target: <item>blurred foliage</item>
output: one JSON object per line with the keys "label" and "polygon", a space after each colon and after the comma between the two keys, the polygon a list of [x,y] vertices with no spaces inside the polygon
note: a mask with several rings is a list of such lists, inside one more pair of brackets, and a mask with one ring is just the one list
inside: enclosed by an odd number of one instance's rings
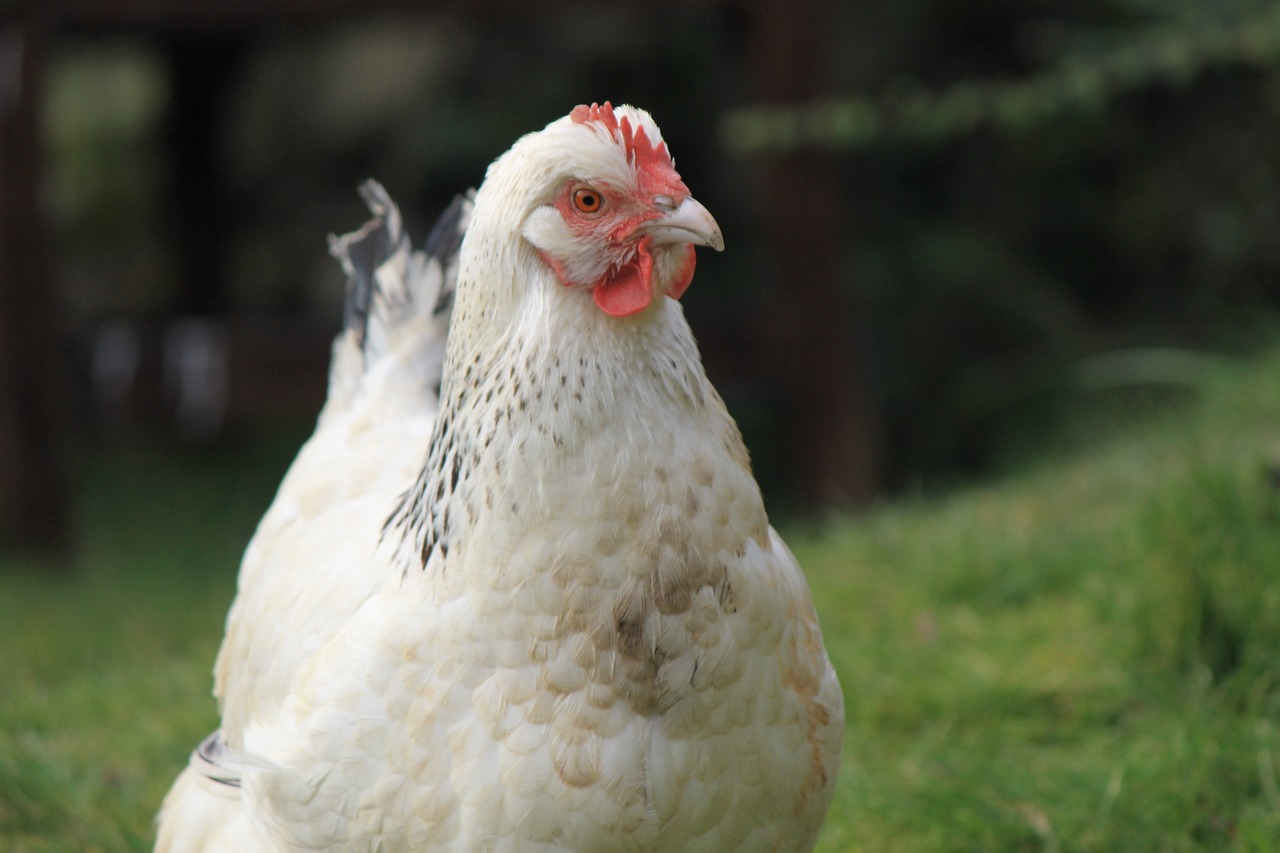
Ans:
{"label": "blurred foliage", "polygon": [[[885,473],[897,489],[984,472],[1035,445],[1045,429],[1093,395],[1134,395],[1132,384],[1080,384],[1080,365],[1095,355],[1134,348],[1240,350],[1274,322],[1280,286],[1280,5],[1271,0],[904,1],[829,5],[830,96],[811,104],[755,105],[750,11],[733,4],[664,6],[661,15],[626,6],[511,9],[501,15],[450,13],[343,20],[330,25],[243,32],[242,59],[225,70],[232,95],[219,132],[220,172],[237,214],[230,245],[231,301],[240,312],[303,314],[330,328],[337,323],[341,275],[324,250],[324,234],[352,228],[365,214],[352,189],[367,176],[379,177],[401,203],[415,235],[455,192],[481,181],[486,164],[518,137],[585,101],[635,102],[654,112],[690,185],[721,222],[730,251],[700,261],[698,283],[683,299],[712,374],[744,428],[766,491],[778,496],[791,456],[777,410],[786,394],[755,353],[778,336],[779,270],[769,251],[770,212],[756,170],[764,152],[791,148],[828,159],[848,205],[844,269],[850,308],[872,335],[865,345],[883,421]],[[171,176],[161,158],[168,91],[164,55],[155,39],[60,40],[49,86],[50,202],[58,227],[60,276],[76,322],[167,310],[176,289],[171,231],[159,194]],[[1192,378],[1137,389],[1138,408],[1177,398],[1198,382]]]}
{"label": "blurred foliage", "polygon": [[890,475],[899,486],[984,471],[1036,445],[1046,429],[1096,394],[1127,395],[1138,410],[1179,398],[1198,385],[1194,371],[1181,383],[1164,378],[1148,387],[1082,385],[1077,380],[1081,362],[1101,353],[1151,347],[1238,351],[1252,346],[1275,314],[1280,278],[1280,5],[1274,2],[1098,0],[1078,4],[982,2],[964,5],[914,0],[847,8],[839,25],[843,43],[832,91],[873,93],[815,104],[756,107],[729,112],[721,124],[721,141],[740,152],[769,137],[770,130],[736,143],[730,139],[748,116],[798,117],[805,155],[830,157],[844,187],[852,224],[846,266],[850,291],[873,336],[870,353],[882,398]]}
{"label": "blurred foliage", "polygon": [[157,62],[134,42],[79,43],[56,54],[46,77],[46,101],[43,105],[46,173],[43,202],[57,230],[56,264],[61,289],[73,323],[100,315],[145,313],[164,303],[174,284],[170,251],[155,224],[160,221],[165,154],[156,129],[166,107],[167,91]]}
{"label": "blurred foliage", "polygon": [[1113,29],[1056,34],[1063,48],[1049,67],[1018,79],[963,79],[937,94],[903,81],[880,97],[825,98],[811,105],[748,107],[731,111],[721,121],[721,139],[725,149],[739,154],[774,153],[804,148],[854,149],[889,140],[913,142],[945,142],[986,128],[1003,133],[1021,133],[1065,119],[1070,114],[1104,112],[1115,98],[1152,86],[1184,87],[1215,68],[1235,66],[1274,67],[1280,60],[1280,4],[1269,2],[1247,11],[1214,2],[1212,17],[1203,4],[1175,3],[1162,7],[1141,3],[1162,17],[1155,22],[1117,32]]}

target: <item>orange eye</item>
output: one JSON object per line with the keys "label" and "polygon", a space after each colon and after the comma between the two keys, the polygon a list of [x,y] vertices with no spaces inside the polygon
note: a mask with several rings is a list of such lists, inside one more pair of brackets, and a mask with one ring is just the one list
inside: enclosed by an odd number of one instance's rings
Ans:
{"label": "orange eye", "polygon": [[594,213],[599,211],[603,204],[603,198],[600,192],[590,187],[581,187],[573,191],[572,198],[574,205],[581,213]]}

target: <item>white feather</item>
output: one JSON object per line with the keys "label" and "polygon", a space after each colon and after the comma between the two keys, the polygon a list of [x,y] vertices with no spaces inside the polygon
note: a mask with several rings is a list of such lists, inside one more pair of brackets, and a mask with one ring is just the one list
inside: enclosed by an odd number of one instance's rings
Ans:
{"label": "white feather", "polygon": [[[378,354],[351,391],[345,367],[334,368],[346,402],[330,404],[248,549],[218,666],[223,732],[240,778],[239,799],[213,798],[183,772],[160,817],[162,849],[316,850],[523,851],[810,850],[832,795],[843,729],[842,700],[800,569],[769,524],[736,427],[707,379],[679,303],[662,297],[632,317],[607,317],[584,288],[563,286],[530,242],[554,235],[546,205],[567,180],[627,180],[634,167],[607,128],[563,119],[518,141],[486,174],[462,248],[439,402],[422,389],[432,327],[412,314],[369,336]],[[656,142],[661,138],[646,113],[618,108]]]}

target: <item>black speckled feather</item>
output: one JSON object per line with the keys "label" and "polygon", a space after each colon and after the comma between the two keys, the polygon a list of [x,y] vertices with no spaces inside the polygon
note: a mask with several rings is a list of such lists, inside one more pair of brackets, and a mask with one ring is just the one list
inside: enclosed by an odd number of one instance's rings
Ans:
{"label": "black speckled feather", "polygon": [[[359,229],[343,236],[330,238],[330,252],[341,264],[348,277],[344,309],[344,326],[354,332],[357,341],[365,351],[366,364],[375,361],[379,353],[369,351],[377,337],[374,327],[391,328],[404,316],[418,313],[426,304],[420,305],[419,300],[430,299],[430,312],[435,316],[447,315],[452,306],[457,257],[471,209],[473,193],[457,196],[441,215],[426,239],[421,258],[411,259],[410,239],[404,229],[399,209],[378,181],[368,180],[358,189],[374,217]],[[388,288],[377,272],[401,254],[405,257],[399,261],[407,265],[418,259],[427,267],[435,265],[439,276],[414,276],[406,270],[396,279],[401,287]],[[419,289],[412,286],[418,281],[439,281],[438,287]]]}

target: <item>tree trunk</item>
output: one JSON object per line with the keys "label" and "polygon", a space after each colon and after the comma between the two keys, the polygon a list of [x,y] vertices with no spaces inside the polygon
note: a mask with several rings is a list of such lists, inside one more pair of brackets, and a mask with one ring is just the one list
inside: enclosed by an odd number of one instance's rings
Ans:
{"label": "tree trunk", "polygon": [[20,3],[0,14],[0,541],[24,557],[65,558],[69,549],[69,506],[66,467],[66,381],[59,348],[60,330],[37,201],[39,163],[38,142],[39,44],[42,26],[35,3]]}
{"label": "tree trunk", "polygon": [[[796,463],[793,487],[807,504],[835,503],[867,505],[878,490],[879,417],[864,363],[869,349],[860,318],[856,285],[845,281],[841,268],[843,250],[849,241],[838,164],[833,156],[819,151],[773,153],[761,159],[765,209],[776,264],[775,303],[770,306],[771,339],[768,343],[777,384],[786,389],[782,409],[789,422],[784,425]],[[825,53],[831,10],[824,0],[756,1],[754,8],[754,42],[752,54],[760,97],[765,103],[798,104],[823,93],[827,85]]]}

